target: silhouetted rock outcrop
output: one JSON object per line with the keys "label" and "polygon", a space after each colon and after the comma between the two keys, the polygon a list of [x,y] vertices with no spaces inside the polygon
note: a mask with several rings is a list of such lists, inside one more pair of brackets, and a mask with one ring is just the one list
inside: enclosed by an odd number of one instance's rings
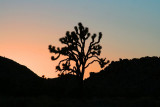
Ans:
{"label": "silhouetted rock outcrop", "polygon": [[85,89],[88,96],[97,96],[101,97],[108,96],[122,96],[131,97],[136,96],[134,97],[143,96],[160,96],[160,91],[159,93],[160,87],[160,58],[158,57],[143,57],[139,59],[135,59],[135,58],[130,60],[126,59],[121,59],[118,61],[114,61],[110,63],[110,65],[103,70],[98,73],[91,73],[90,77],[89,78],[85,80]]}

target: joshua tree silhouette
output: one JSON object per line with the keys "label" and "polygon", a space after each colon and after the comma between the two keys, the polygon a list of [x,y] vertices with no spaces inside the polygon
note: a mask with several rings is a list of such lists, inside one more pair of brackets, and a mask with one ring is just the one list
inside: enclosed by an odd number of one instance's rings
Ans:
{"label": "joshua tree silhouette", "polygon": [[[95,62],[98,62],[101,68],[102,68],[107,64],[109,63],[109,60],[106,61],[106,58],[99,58],[99,57],[101,53],[102,46],[99,44],[102,37],[102,33],[100,32],[97,40],[95,40],[97,35],[95,34],[91,35],[88,28],[83,26],[82,23],[78,23],[78,24],[79,25],[74,27],[75,31],[72,31],[71,34],[68,30],[66,33],[66,36],[59,39],[62,44],[65,44],[65,46],[60,48],[60,47],[55,48],[57,47],[50,45],[49,44],[49,49],[51,53],[58,54],[57,57],[52,56],[51,58],[52,60],[56,60],[62,55],[66,57],[65,59],[61,60],[56,68],[56,70],[60,72],[59,76],[62,75],[66,74],[71,73],[75,75],[82,81],[81,83],[83,84],[83,79],[85,71],[86,68],[90,65]],[[89,38],[90,37],[91,37],[91,41],[87,48],[86,46],[86,42]]]}

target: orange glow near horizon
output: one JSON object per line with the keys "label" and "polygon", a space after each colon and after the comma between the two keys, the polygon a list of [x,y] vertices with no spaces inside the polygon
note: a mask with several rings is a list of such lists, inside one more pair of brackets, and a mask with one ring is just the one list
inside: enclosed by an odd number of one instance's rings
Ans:
{"label": "orange glow near horizon", "polygon": [[[43,75],[44,75],[48,78],[53,78],[57,77],[58,73],[55,72],[55,67],[57,66],[58,62],[59,61],[52,61],[51,58],[52,54],[50,52],[49,54],[48,45],[60,46],[64,46],[59,42],[59,38],[64,36],[66,31],[69,29],[65,28],[59,29],[58,28],[51,26],[47,27],[47,25],[43,25],[45,26],[38,24],[37,26],[36,22],[35,22],[31,24],[28,19],[28,21],[22,21],[18,22],[10,21],[6,23],[4,21],[4,25],[1,29],[0,35],[2,35],[0,48],[0,55],[11,59],[21,64],[26,66],[34,72],[41,77]],[[106,48],[105,43],[102,43],[102,53],[101,58],[107,57],[107,59],[112,60],[118,60],[118,55],[116,59],[115,54],[117,52],[112,51],[106,52],[105,49]],[[87,68],[83,78],[85,78],[89,77],[89,72],[99,72],[101,69],[97,62],[95,62]],[[111,46],[115,48],[115,45]],[[104,41],[106,40],[101,40]],[[110,50],[112,49],[107,49]]]}
{"label": "orange glow near horizon", "polygon": [[[53,27],[48,27],[40,25],[41,24],[36,25],[36,22],[33,22],[31,27],[29,20],[27,21],[20,21],[16,22],[9,20],[11,21],[5,22],[7,23],[3,22],[4,26],[2,28],[2,32],[1,30],[0,35],[3,35],[1,40],[0,51],[0,55],[11,59],[21,64],[26,66],[34,72],[41,77],[43,75],[44,75],[48,78],[53,78],[57,77],[58,73],[54,72],[56,71],[55,68],[58,64],[59,63],[58,61],[60,60],[54,61],[52,61],[51,58],[52,54],[50,52],[49,54],[48,45],[50,45],[50,44],[58,47],[59,46],[64,46],[59,42],[59,38],[64,36],[65,33],[67,28],[66,29],[62,29],[60,30],[56,28],[52,28],[55,30],[50,29]],[[95,64],[89,66],[86,70],[84,77],[84,78],[89,77],[89,72],[97,72],[101,70],[99,65],[97,63],[93,63]]]}
{"label": "orange glow near horizon", "polygon": [[[106,57],[109,61],[122,59],[127,58],[129,59],[134,58],[138,58],[146,56],[160,56],[160,35],[159,37],[160,31],[160,18],[159,9],[160,11],[159,1],[146,1],[140,0],[134,1],[124,0],[126,1],[103,0],[100,2],[95,0],[91,1],[90,0],[84,1],[78,0],[80,1],[54,0],[0,0],[0,56],[4,56],[13,60],[21,64],[26,66],[34,72],[40,76],[44,75],[49,78],[57,77],[57,73],[55,71],[55,67],[58,63],[58,61],[52,61],[51,58],[52,54],[48,51],[48,45],[61,46],[59,39],[64,36],[66,31],[73,31],[75,26],[81,21],[84,27],[88,27],[91,34],[96,33],[102,32],[103,36],[100,44],[102,45],[102,53],[100,57],[102,58]],[[89,76],[89,72],[99,72],[101,68],[98,66],[97,62],[91,65],[90,65],[85,74],[85,78]]]}
{"label": "orange glow near horizon", "polygon": [[[59,61],[52,61],[50,57],[52,56],[52,55],[47,48],[48,47],[41,46],[37,47],[34,45],[30,44],[24,44],[16,43],[18,44],[11,45],[3,44],[6,46],[1,45],[1,47],[0,48],[4,51],[1,51],[1,56],[3,56],[13,60],[21,64],[26,66],[38,75],[40,76],[44,75],[48,78],[53,78],[57,77],[58,72],[57,74],[55,71],[55,66],[58,65]],[[87,68],[85,74],[85,78],[89,76],[89,72],[96,72],[100,71],[100,69],[99,65],[95,63],[95,64],[89,66],[89,68]]]}
{"label": "orange glow near horizon", "polygon": [[[6,57],[15,61],[18,62],[18,63],[26,66],[38,75],[40,76],[44,75],[49,78],[53,78],[58,76],[56,75],[59,73],[55,73],[55,66],[58,65],[59,60],[57,61],[52,61],[51,58],[52,54],[50,52],[49,54],[48,46],[37,46],[34,44],[15,43],[10,43],[10,45],[4,44],[0,46],[1,49],[3,50],[0,55]],[[99,71],[100,69],[99,65],[95,63],[95,64],[88,66],[90,67],[86,69],[86,72],[85,77],[87,77],[89,76],[89,72],[87,71],[94,72]]]}
{"label": "orange glow near horizon", "polygon": [[[2,43],[0,46],[0,56],[4,56],[17,62],[20,64],[27,66],[30,69],[34,72],[41,77],[43,75],[44,75],[48,78],[53,78],[57,77],[58,73],[55,72],[55,67],[56,65],[57,67],[59,59],[58,61],[52,61],[51,58],[52,54],[50,53],[49,52],[48,47],[49,43],[43,43],[41,44],[37,42],[33,43],[34,42],[29,42],[29,40],[23,40],[23,37],[22,40],[13,38],[12,37],[7,40],[0,42]],[[89,68],[87,68],[84,76],[86,76],[83,78],[89,77],[89,72],[96,72],[100,71],[100,68],[98,64],[96,63],[94,64],[89,66]],[[58,37],[57,40],[53,40],[50,44],[56,45],[54,46],[61,46]],[[22,33],[16,32],[16,36],[18,35],[22,35]],[[10,35],[9,33],[8,35]],[[40,33],[39,35],[41,35]],[[58,44],[59,42],[59,45]]]}

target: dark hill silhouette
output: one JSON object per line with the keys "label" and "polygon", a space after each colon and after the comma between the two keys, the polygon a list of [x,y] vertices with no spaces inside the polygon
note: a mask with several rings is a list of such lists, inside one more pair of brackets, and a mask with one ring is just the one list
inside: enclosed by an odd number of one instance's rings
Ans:
{"label": "dark hill silhouette", "polygon": [[[112,61],[109,66],[105,68],[105,69],[97,73],[91,73],[91,75],[88,79],[84,80],[84,96],[95,97],[93,96],[100,97],[108,97],[112,96],[121,97],[131,97],[160,96],[160,91],[159,93],[160,85],[160,58],[158,57],[143,57],[139,59],[134,58],[130,60],[126,59],[121,59],[118,61]],[[51,95],[51,92],[53,96],[57,96],[66,97],[72,96],[76,97],[78,85],[76,81],[76,76],[68,74],[54,79],[49,79],[45,81],[45,85],[51,88],[46,88]]]}
{"label": "dark hill silhouette", "polygon": [[75,76],[70,74],[62,76],[58,78],[47,78],[49,79],[42,78],[40,77],[25,66],[22,65],[10,59],[3,57],[0,56],[0,85],[1,83],[0,91],[0,95],[5,95],[24,96],[47,95],[55,97],[63,96],[62,97],[76,96],[75,95],[74,91],[77,86],[76,81],[77,81]]}
{"label": "dark hill silhouette", "polygon": [[25,66],[21,65],[18,63],[10,59],[3,57],[0,56],[0,78],[6,78],[21,79],[33,79],[38,78],[40,77]]}
{"label": "dark hill silhouette", "polygon": [[[103,70],[97,73],[89,73],[91,74],[89,78],[85,80],[84,81],[84,96],[95,97],[108,97],[112,96],[125,97],[156,96],[160,96],[160,91],[159,93],[160,87],[160,58],[158,57],[144,57],[139,59],[135,59],[135,58],[130,60],[126,59],[120,59],[119,61],[111,62],[108,67],[107,67]],[[76,76],[69,74],[56,78],[50,79],[46,79],[39,77],[33,72],[26,67],[15,62],[15,61],[2,57],[0,57],[0,85],[1,83],[0,91],[0,95],[24,96],[47,95],[60,98],[69,97],[78,97],[77,93],[78,87],[77,80]]]}
{"label": "dark hill silhouette", "polygon": [[90,73],[90,77],[89,78],[85,80],[85,87],[86,93],[90,96],[100,96],[98,97],[107,96],[126,96],[131,97],[136,96],[134,97],[141,96],[160,96],[160,91],[159,93],[160,87],[160,58],[158,57],[143,57],[139,59],[137,59],[135,58],[130,60],[126,59],[121,59],[118,61],[112,61],[108,67],[98,73]]}
{"label": "dark hill silhouette", "polygon": [[[1,83],[0,93],[6,95],[6,94],[11,95],[22,95],[26,94],[31,93],[37,89],[36,88],[37,88],[40,87],[39,82],[41,78],[25,66],[21,65],[14,61],[10,59],[3,57],[0,56],[0,85]],[[33,87],[37,87],[35,88]]]}

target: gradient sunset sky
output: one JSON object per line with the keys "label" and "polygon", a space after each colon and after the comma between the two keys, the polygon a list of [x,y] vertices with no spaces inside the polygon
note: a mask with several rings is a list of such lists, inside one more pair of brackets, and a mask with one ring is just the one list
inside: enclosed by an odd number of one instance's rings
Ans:
{"label": "gradient sunset sky", "polygon": [[[103,32],[103,37],[101,42],[102,48],[102,52],[101,57],[105,57],[111,60],[119,60],[119,58],[138,58],[146,56],[160,56],[160,0],[0,0],[0,56],[4,56],[13,60],[21,64],[26,66],[40,76],[45,75],[46,77],[53,78],[57,76],[57,73],[55,73],[55,67],[58,63],[58,61],[53,62],[50,58],[52,54],[50,54],[48,49],[48,45],[62,46],[59,41],[59,38],[65,36],[66,31],[72,31],[74,27],[78,22],[82,22],[84,26],[89,27],[90,33],[94,33]],[[89,71],[96,72],[100,70],[100,67],[95,63],[87,70],[86,77],[87,77]]]}

